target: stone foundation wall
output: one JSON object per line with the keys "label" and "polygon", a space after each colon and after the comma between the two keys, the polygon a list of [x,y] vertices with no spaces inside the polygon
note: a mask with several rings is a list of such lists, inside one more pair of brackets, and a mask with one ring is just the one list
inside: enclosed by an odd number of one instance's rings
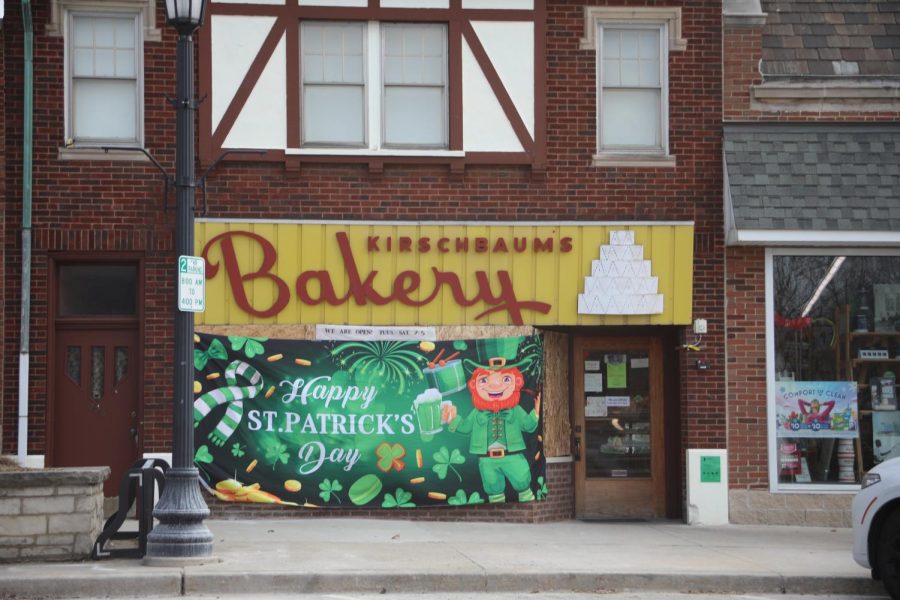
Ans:
{"label": "stone foundation wall", "polygon": [[784,525],[797,526],[851,527],[850,511],[853,494],[847,494],[771,493],[767,490],[731,489],[729,493],[729,522],[734,524]]}
{"label": "stone foundation wall", "polygon": [[109,467],[34,470],[0,472],[0,562],[9,562],[33,560],[81,560],[89,557],[93,543],[103,526],[103,483],[110,473]]}

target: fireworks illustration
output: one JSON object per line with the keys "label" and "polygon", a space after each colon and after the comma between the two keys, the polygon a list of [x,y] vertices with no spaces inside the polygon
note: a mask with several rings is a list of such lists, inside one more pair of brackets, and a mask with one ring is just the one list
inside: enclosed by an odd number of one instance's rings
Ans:
{"label": "fireworks illustration", "polygon": [[370,376],[387,383],[394,382],[399,383],[398,392],[403,393],[406,387],[406,381],[411,378],[423,379],[422,369],[427,363],[427,359],[414,350],[418,344],[411,341],[374,341],[372,342],[349,342],[341,344],[331,350],[331,355],[343,369],[349,365],[348,371],[355,376]]}
{"label": "fireworks illustration", "polygon": [[526,337],[526,343],[519,348],[519,365],[520,371],[524,374],[536,377],[537,379],[541,378],[543,366],[543,340],[541,335]]}

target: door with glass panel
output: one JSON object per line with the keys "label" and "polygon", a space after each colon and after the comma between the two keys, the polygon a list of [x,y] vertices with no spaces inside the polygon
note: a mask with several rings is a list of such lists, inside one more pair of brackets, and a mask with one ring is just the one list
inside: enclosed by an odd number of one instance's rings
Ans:
{"label": "door with glass panel", "polygon": [[117,489],[122,475],[138,457],[137,379],[132,362],[136,355],[137,331],[96,331],[72,330],[59,332],[57,336],[56,400],[54,409],[55,431],[53,465],[58,466],[109,466],[113,472],[106,482],[104,491],[106,496],[117,496]]}
{"label": "door with glass panel", "polygon": [[137,278],[138,266],[134,264],[57,264],[55,284],[56,306],[51,396],[52,440],[49,462],[53,466],[109,466],[112,471],[104,486],[105,496],[116,496],[122,475],[140,455],[139,438],[140,347],[139,342]]}
{"label": "door with glass panel", "polygon": [[576,338],[574,345],[575,369],[573,422],[576,446],[576,515],[580,518],[614,519],[623,518],[660,518],[665,516],[664,432],[663,421],[663,376],[660,339],[647,337],[624,337],[620,338]]}

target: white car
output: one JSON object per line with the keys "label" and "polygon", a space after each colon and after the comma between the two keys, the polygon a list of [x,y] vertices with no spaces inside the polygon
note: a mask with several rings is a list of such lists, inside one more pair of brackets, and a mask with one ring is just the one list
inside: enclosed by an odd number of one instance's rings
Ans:
{"label": "white car", "polygon": [[863,567],[871,569],[873,578],[882,580],[887,591],[894,600],[900,600],[900,458],[894,458],[877,465],[867,472],[862,481],[862,487],[852,502],[853,554],[855,561]]}

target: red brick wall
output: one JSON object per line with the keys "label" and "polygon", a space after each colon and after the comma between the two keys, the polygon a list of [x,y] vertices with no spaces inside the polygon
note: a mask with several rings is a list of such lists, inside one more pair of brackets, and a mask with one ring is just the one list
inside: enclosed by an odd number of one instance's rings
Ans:
{"label": "red brick wall", "polygon": [[[44,34],[49,17],[49,3],[32,3],[35,37],[34,79],[35,83],[33,210],[33,240],[29,449],[29,453],[46,453],[47,373],[48,336],[50,331],[48,295],[50,254],[136,252],[144,257],[146,271],[144,306],[147,317],[145,321],[144,443],[146,450],[166,447],[169,437],[172,340],[174,298],[171,284],[163,269],[172,262],[174,211],[163,212],[162,187],[158,171],[145,162],[61,161],[57,157],[64,140],[63,39]],[[7,3],[5,21],[5,87],[6,177],[4,239],[5,265],[21,265],[22,107],[22,29],[19,3]],[[145,144],[166,167],[172,169],[173,113],[162,94],[174,95],[174,35],[164,29],[165,43],[146,43],[145,96]],[[5,270],[4,318],[7,330],[17,334],[3,337],[3,452],[15,451],[21,270],[17,267]],[[159,27],[164,27],[164,11],[159,10]]]}
{"label": "red brick wall", "polygon": [[[687,447],[725,447],[724,283],[721,144],[721,2],[714,0],[593,2],[611,5],[683,5],[683,32],[688,49],[670,54],[670,144],[678,165],[674,168],[598,168],[591,165],[596,133],[594,51],[578,49],[584,28],[583,3],[550,0],[547,13],[547,168],[544,178],[533,178],[528,167],[468,166],[463,174],[451,176],[446,166],[386,166],[383,175],[371,176],[365,166],[305,166],[300,174],[287,174],[281,163],[224,163],[208,180],[209,217],[226,218],[405,220],[418,219],[477,220],[695,221],[694,314],[710,322],[701,353],[683,357],[680,369],[683,445]],[[35,172],[35,279],[32,318],[31,452],[44,453],[46,445],[44,416],[47,406],[48,265],[51,253],[132,251],[144,256],[144,451],[165,451],[168,446],[174,292],[168,267],[173,255],[173,211],[163,212],[160,175],[146,163],[61,161],[56,157],[63,138],[62,39],[43,36],[49,10],[43,2],[35,9],[37,98]],[[167,168],[173,169],[174,115],[161,96],[174,93],[174,37],[159,17],[164,43],[145,43],[145,144]],[[13,140],[19,139],[20,75],[7,68],[8,107],[5,119],[10,162],[7,195],[6,252],[11,265],[18,263],[18,199],[10,190],[20,184],[20,152]],[[16,335],[4,339],[4,452],[15,446],[13,407],[16,400]],[[7,273],[5,314],[8,330],[17,330],[19,296],[15,276]],[[21,34],[9,31],[6,39],[7,65],[21,64]],[[697,357],[710,363],[707,371],[693,368]],[[18,19],[14,4],[7,17]]]}
{"label": "red brick wall", "polygon": [[732,248],[726,252],[727,268],[726,286],[727,300],[726,318],[728,322],[726,340],[728,346],[727,367],[729,474],[730,488],[768,488],[767,455],[767,400],[766,381],[764,248],[756,247]]}
{"label": "red brick wall", "polygon": [[[766,368],[765,357],[764,250],[756,247],[731,247],[726,251],[727,345],[728,443],[730,467],[730,487],[735,488],[768,488]],[[814,112],[793,112],[751,109],[750,87],[762,83],[759,67],[762,27],[730,27],[725,28],[724,47],[724,122],[768,121],[789,122],[898,120],[900,112],[863,112],[846,110],[826,113]]]}

